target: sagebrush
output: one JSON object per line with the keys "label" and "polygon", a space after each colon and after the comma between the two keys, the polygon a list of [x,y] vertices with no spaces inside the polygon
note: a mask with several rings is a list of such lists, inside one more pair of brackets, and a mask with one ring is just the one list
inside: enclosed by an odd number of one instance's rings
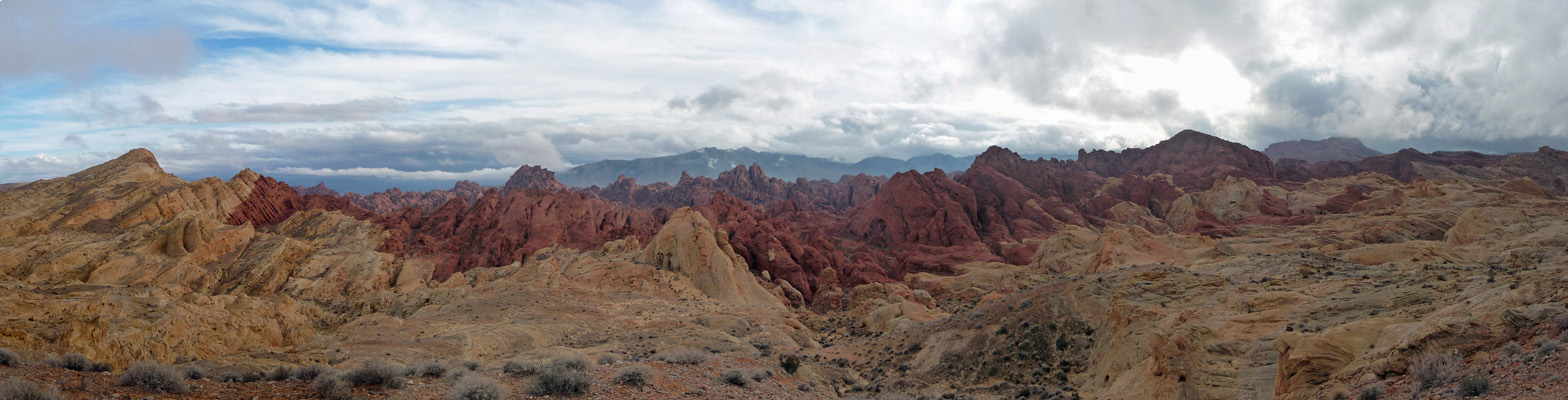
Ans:
{"label": "sagebrush", "polygon": [[160,364],[143,362],[134,364],[121,375],[117,382],[118,386],[127,386],[138,387],[150,391],[175,394],[184,394],[189,392],[190,388],[185,376],[177,373],[173,367]]}

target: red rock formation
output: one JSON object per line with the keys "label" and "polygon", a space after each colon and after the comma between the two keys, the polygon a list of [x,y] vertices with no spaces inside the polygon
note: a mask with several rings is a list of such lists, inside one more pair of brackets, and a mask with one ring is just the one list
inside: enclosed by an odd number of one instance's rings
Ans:
{"label": "red rock formation", "polygon": [[502,188],[502,192],[512,192],[525,189],[548,190],[565,190],[566,186],[557,180],[554,172],[538,166],[524,165],[514,172]]}
{"label": "red rock formation", "polygon": [[1244,177],[1260,183],[1271,183],[1277,178],[1273,163],[1266,155],[1242,145],[1192,130],[1184,130],[1173,137],[1146,149],[1128,149],[1119,153],[1101,150],[1089,152],[1079,151],[1078,161],[1086,168],[1103,176],[1120,176],[1128,174],[1147,175],[1158,172],[1171,175],[1177,186],[1189,191],[1209,189],[1215,181],[1229,176]]}
{"label": "red rock formation", "polygon": [[[253,190],[231,213],[226,223],[232,225],[241,225],[248,222],[258,227],[272,225],[283,221],[296,212],[303,209],[303,203],[299,195],[288,185],[266,176],[262,176],[255,181]],[[240,172],[245,175],[249,170]]]}
{"label": "red rock formation", "polygon": [[980,237],[975,228],[978,209],[974,191],[952,180],[941,169],[923,174],[913,171],[895,174],[871,200],[854,209],[849,216],[849,230],[859,238],[874,246],[891,246],[905,244],[936,246],[951,246],[978,242]]}
{"label": "red rock formation", "polygon": [[[297,212],[306,210],[319,209],[330,211],[337,211],[361,220],[374,218],[375,214],[354,205],[346,198],[330,195],[314,194],[301,196],[295,188],[268,176],[260,176],[254,183],[255,187],[247,197],[232,211],[226,223],[232,225],[240,225],[248,222],[257,227],[267,226],[282,222]],[[240,175],[253,173],[246,170]]]}
{"label": "red rock formation", "polygon": [[386,217],[385,223],[392,234],[382,249],[400,254],[443,254],[434,273],[435,279],[444,279],[454,273],[481,267],[495,267],[518,261],[540,249],[556,244],[577,248],[587,248],[633,235],[645,240],[657,231],[668,212],[641,210],[618,206],[591,194],[564,191],[526,190],[504,194],[492,188],[471,205],[456,197],[431,213],[423,214],[408,210]]}
{"label": "red rock formation", "polygon": [[864,175],[842,177],[838,182],[798,179],[794,183],[768,177],[759,165],[737,166],[732,170],[721,173],[717,179],[684,174],[674,185],[658,182],[648,185],[639,185],[635,179],[622,176],[605,188],[593,187],[584,190],[616,202],[643,208],[663,207],[672,208],[703,205],[717,193],[725,193],[751,204],[765,205],[792,199],[802,206],[833,210],[847,209],[870,198],[881,184],[881,178]]}
{"label": "red rock formation", "polygon": [[456,182],[451,190],[434,190],[426,192],[405,192],[398,188],[391,188],[386,191],[373,193],[369,195],[360,195],[356,193],[350,193],[343,196],[357,206],[378,214],[392,214],[411,207],[424,211],[434,210],[455,198],[459,198],[471,202],[476,200],[485,192],[485,187],[477,183],[465,180]]}

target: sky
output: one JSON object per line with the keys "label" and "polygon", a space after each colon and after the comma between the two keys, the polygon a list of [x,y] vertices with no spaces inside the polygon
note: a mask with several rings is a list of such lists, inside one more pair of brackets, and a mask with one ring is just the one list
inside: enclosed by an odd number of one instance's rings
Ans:
{"label": "sky", "polygon": [[423,1],[76,1],[0,0],[0,182],[21,182],[67,175],[142,146],[155,152],[165,170],[187,179],[231,176],[245,167],[303,186],[320,181],[358,191],[448,187],[458,178],[499,185],[521,164],[540,165],[557,171],[598,160],[662,156],[710,146],[802,154],[852,162],[868,156],[969,155],[995,144],[1032,155],[1149,146],[1183,129],[1195,129],[1261,149],[1279,140],[1357,137],[1375,149],[1468,150],[1499,153],[1568,147],[1568,23],[1568,1],[1337,1],[1213,0],[919,1],[915,0]]}

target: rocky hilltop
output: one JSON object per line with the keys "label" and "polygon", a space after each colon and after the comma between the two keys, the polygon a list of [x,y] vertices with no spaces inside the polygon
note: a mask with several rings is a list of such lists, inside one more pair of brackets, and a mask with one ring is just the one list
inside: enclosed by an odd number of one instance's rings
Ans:
{"label": "rocky hilltop", "polygon": [[[989,148],[958,174],[941,169],[813,181],[770,178],[760,164],[733,168],[714,178],[686,176],[673,184],[623,178],[607,188],[569,189],[543,168],[523,167],[503,189],[461,183],[449,191],[338,195],[326,187],[299,188],[253,172],[188,182],[164,172],[153,154],[143,149],[67,177],[29,183],[0,192],[0,348],[14,350],[23,364],[0,366],[0,374],[51,382],[78,381],[64,392],[79,398],[139,394],[113,384],[115,373],[140,360],[202,368],[242,382],[195,382],[197,397],[297,397],[315,394],[309,382],[244,383],[244,375],[309,364],[347,371],[375,361],[414,366],[435,361],[477,360],[477,373],[522,390],[542,380],[511,367],[566,356],[608,360],[587,370],[585,395],[594,398],[818,398],[863,397],[1315,399],[1377,391],[1392,396],[1435,398],[1456,389],[1459,377],[1487,377],[1502,396],[1543,399],[1568,390],[1568,381],[1531,378],[1532,370],[1564,365],[1556,352],[1568,321],[1568,200],[1562,200],[1568,157],[1553,148],[1504,156],[1406,151],[1352,161],[1283,160],[1203,133],[1186,131],[1147,149],[1082,152],[1078,160],[1029,159],[1002,147]],[[456,380],[415,374],[403,390],[351,389],[357,397],[441,397]],[[45,366],[70,352],[104,363],[114,374],[69,371]],[[647,366],[654,377],[650,386],[617,385],[615,376],[627,361]],[[1451,375],[1429,376],[1435,362]]]}
{"label": "rocky hilltop", "polygon": [[1365,146],[1359,139],[1350,137],[1334,137],[1318,140],[1298,140],[1273,143],[1262,152],[1272,160],[1295,159],[1310,162],[1339,161],[1347,161],[1354,162],[1370,157],[1379,156],[1385,154]]}

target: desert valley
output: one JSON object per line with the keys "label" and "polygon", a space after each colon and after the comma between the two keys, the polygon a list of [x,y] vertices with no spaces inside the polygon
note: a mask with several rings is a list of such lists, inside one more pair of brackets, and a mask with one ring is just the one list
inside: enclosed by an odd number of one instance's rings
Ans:
{"label": "desert valley", "polygon": [[887,176],[848,175],[836,180],[778,180],[756,165],[738,165],[714,178],[685,175],[675,182],[641,182],[625,177],[603,187],[569,188],[543,167],[521,166],[501,188],[464,182],[449,190],[340,194],[326,186],[293,186],[253,171],[186,182],[164,171],[154,153],[141,149],[65,177],[5,186],[0,193],[0,349],[0,375],[64,398],[556,398],[838,398],[1225,399],[1452,398],[1482,388],[1485,395],[1519,399],[1556,399],[1568,392],[1568,353],[1557,352],[1568,331],[1568,152],[1549,148],[1505,155],[1407,150],[1385,155],[1344,140],[1291,142],[1259,151],[1200,132],[1186,130],[1146,149],[1080,151],[1075,160],[1029,159],[993,146],[961,171],[912,170]]}

